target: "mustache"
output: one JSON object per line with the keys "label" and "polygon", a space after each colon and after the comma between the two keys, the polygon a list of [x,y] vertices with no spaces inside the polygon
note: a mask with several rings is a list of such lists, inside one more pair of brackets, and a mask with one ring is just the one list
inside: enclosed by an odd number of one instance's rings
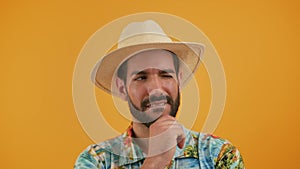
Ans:
{"label": "mustache", "polygon": [[144,99],[141,103],[142,112],[143,110],[144,112],[147,108],[147,105],[151,104],[150,103],[150,102],[161,101],[166,100],[167,102],[167,104],[173,105],[173,101],[171,97],[167,95],[159,95],[161,96],[151,95],[153,96],[149,96],[149,97]]}

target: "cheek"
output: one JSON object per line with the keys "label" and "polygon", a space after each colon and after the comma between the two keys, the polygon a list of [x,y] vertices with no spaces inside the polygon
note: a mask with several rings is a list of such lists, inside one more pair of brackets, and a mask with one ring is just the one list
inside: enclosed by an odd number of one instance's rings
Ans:
{"label": "cheek", "polygon": [[142,88],[132,85],[130,86],[129,86],[128,90],[128,94],[131,99],[134,103],[140,103],[143,98],[143,93],[144,93],[142,89]]}
{"label": "cheek", "polygon": [[173,100],[174,99],[177,97],[178,93],[179,87],[176,81],[172,81],[174,82],[168,83],[167,87],[166,85],[167,92],[168,92],[171,97],[172,95]]}

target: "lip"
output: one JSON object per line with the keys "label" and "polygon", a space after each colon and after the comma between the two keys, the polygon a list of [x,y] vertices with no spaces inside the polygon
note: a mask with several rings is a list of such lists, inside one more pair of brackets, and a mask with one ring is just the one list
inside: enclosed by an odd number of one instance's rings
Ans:
{"label": "lip", "polygon": [[150,103],[146,105],[146,109],[148,110],[149,109],[164,108],[167,104],[167,101],[165,100],[161,101],[157,101],[151,102]]}

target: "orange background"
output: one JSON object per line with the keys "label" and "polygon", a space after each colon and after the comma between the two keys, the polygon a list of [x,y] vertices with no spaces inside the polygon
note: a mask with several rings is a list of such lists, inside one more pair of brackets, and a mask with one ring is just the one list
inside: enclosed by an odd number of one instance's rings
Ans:
{"label": "orange background", "polygon": [[157,0],[149,1],[132,0],[124,1],[56,1],[17,1],[1,2],[0,9],[0,54],[1,58],[0,67],[1,119],[0,117],[1,133],[0,155],[1,161],[0,168],[52,168],[72,168],[77,155],[92,142],[82,129],[74,111],[72,99],[72,78],[75,62],[80,51],[85,42],[94,32],[105,24],[113,20],[126,15],[139,12],[161,12],[173,14],[188,20],[200,28],[209,38],[215,46],[223,63],[227,79],[227,98],[225,110],[222,120],[214,134],[227,138],[237,146],[242,153],[247,168],[300,168],[299,149],[300,138],[299,134],[300,92],[299,56],[300,22],[299,2],[295,0],[268,0],[256,2],[231,0],[223,1],[196,0],[192,1]]}

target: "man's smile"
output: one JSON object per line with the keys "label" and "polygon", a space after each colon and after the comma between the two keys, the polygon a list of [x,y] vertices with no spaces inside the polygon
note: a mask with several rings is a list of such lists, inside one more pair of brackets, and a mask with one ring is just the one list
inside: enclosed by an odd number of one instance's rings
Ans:
{"label": "man's smile", "polygon": [[141,109],[142,111],[146,111],[150,109],[152,110],[156,110],[157,111],[158,109],[163,110],[168,103],[171,106],[173,103],[172,99],[171,98],[171,97],[163,95],[159,96],[151,96],[151,97],[146,99],[143,101],[142,101],[141,105]]}
{"label": "man's smile", "polygon": [[166,106],[167,102],[167,100],[160,100],[162,101],[157,101],[148,103],[146,106],[146,110],[149,109],[153,109],[162,108]]}

